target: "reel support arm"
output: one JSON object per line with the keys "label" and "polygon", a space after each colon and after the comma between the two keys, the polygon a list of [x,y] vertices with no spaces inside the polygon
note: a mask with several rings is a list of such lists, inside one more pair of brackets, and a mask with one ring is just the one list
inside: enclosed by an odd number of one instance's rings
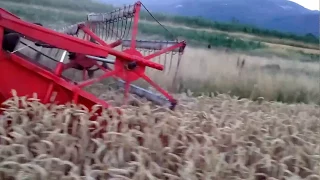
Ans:
{"label": "reel support arm", "polygon": [[15,15],[10,12],[5,10],[6,9],[0,8],[0,14],[7,14],[5,15],[9,16],[13,18],[20,19],[19,17]]}
{"label": "reel support arm", "polygon": [[[160,55],[166,53],[175,49],[180,48],[182,48],[181,52],[183,52],[184,47],[185,49],[186,43],[187,42],[183,41],[181,42],[176,44],[169,47],[163,49],[154,53],[144,57],[144,58],[149,59],[151,59]],[[180,49],[179,50],[180,53]]]}
{"label": "reel support arm", "polygon": [[[134,56],[133,56],[128,53],[123,52],[119,52],[113,49],[111,49],[109,53],[112,55],[119,57],[120,57],[124,60],[129,61],[134,61],[143,66],[147,66],[158,70],[163,70],[163,65],[149,61],[149,60],[142,57]],[[117,46],[121,44],[122,42],[122,40],[120,40],[116,41],[111,44],[112,46],[109,45],[102,40],[94,33],[88,28],[83,24],[80,24],[79,27],[81,29],[92,38],[103,46],[108,48],[112,48]],[[131,47],[134,46],[135,48],[136,43],[131,41]],[[177,47],[173,48],[174,49]]]}
{"label": "reel support arm", "polygon": [[142,79],[143,79],[156,89],[158,91],[162,94],[170,101],[171,105],[171,109],[175,109],[174,108],[177,102],[177,100],[172,97],[174,96],[172,96],[158,85],[145,74],[143,73],[141,74],[140,75]]}
{"label": "reel support arm", "polygon": [[135,61],[140,64],[159,70],[163,70],[163,65],[157,63],[151,62],[141,57],[131,55],[127,53],[121,52],[118,51],[109,47],[99,45],[79,39],[75,37],[57,32],[34,24],[25,22],[19,19],[13,18],[4,13],[0,15],[0,26],[10,29],[22,34],[26,34],[30,37],[34,39],[41,39],[42,42],[52,45],[57,48],[64,49],[70,52],[73,52],[81,54],[85,54],[95,56],[102,56],[106,57],[109,54],[120,57],[124,60],[129,61]]}
{"label": "reel support arm", "polygon": [[[64,49],[70,52],[74,52],[88,54],[96,56],[104,56],[108,55],[108,49],[92,43],[86,42],[75,37],[65,34],[60,33],[53,30],[48,29],[31,23],[25,22],[10,15],[6,13],[2,13],[1,11],[0,18],[0,26],[13,30],[19,33],[27,36],[33,39],[40,40],[45,43],[49,44],[57,48]],[[5,12],[5,10],[1,10]]]}
{"label": "reel support arm", "polygon": [[111,47],[109,45],[102,40],[88,28],[83,24],[81,24],[77,27],[82,30],[93,39],[99,43],[100,44],[107,47]]}
{"label": "reel support arm", "polygon": [[134,8],[135,13],[134,17],[134,21],[133,25],[132,34],[131,49],[135,49],[136,47],[136,39],[138,32],[138,28],[139,18],[141,7],[141,2],[139,1],[135,3]]}
{"label": "reel support arm", "polygon": [[108,45],[112,48],[113,48],[118,46],[122,44],[122,40],[118,40],[112,43]]}
{"label": "reel support arm", "polygon": [[79,26],[79,30],[80,29],[83,31],[93,39],[96,41],[101,45],[113,48],[118,46],[121,45],[122,41],[120,40],[118,40],[110,44],[108,44],[99,37],[94,33],[84,24],[80,24]]}

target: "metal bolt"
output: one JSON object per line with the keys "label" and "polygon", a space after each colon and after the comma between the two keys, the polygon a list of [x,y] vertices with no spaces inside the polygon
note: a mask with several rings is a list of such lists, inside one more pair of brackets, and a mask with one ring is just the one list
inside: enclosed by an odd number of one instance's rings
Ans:
{"label": "metal bolt", "polygon": [[126,67],[128,70],[132,70],[136,68],[137,67],[137,63],[135,62],[129,62],[126,66]]}

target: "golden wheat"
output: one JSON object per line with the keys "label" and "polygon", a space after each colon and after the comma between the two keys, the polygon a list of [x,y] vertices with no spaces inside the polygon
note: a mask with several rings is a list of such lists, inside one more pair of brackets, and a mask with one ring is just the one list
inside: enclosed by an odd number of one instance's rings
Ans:
{"label": "golden wheat", "polygon": [[[303,62],[296,60],[288,60],[277,57],[271,57],[269,58],[243,54],[230,51],[228,52],[220,50],[206,49],[191,47],[188,46],[178,69],[178,81],[173,82],[178,59],[175,57],[171,64],[169,55],[164,54],[161,59],[156,58],[152,60],[165,66],[165,70],[161,72],[153,69],[147,68],[147,74],[160,85],[166,89],[177,89],[181,91],[188,89],[197,92],[211,92],[230,93],[237,96],[255,99],[259,97],[263,97],[267,100],[279,100],[287,102],[305,102],[320,103],[319,73],[320,71],[318,63],[307,62]],[[67,77],[76,81],[80,81],[82,76],[82,72],[78,72],[74,70],[68,70],[62,74]],[[35,47],[44,53],[56,58],[60,58],[62,51]],[[52,69],[55,67],[56,63],[42,56],[38,62]],[[265,65],[273,65],[278,64],[282,70],[275,72],[262,69]],[[38,58],[35,52],[27,48],[20,51],[33,59]],[[237,66],[237,59],[245,60],[245,66],[240,70]],[[114,48],[121,51],[120,47]],[[31,43],[25,40],[25,43],[29,44]],[[95,74],[101,75],[101,71]],[[143,55],[146,55],[152,52],[148,52]],[[152,37],[145,36],[147,39]],[[115,58],[111,56],[107,58]],[[112,40],[107,41],[112,43]],[[175,87],[172,87],[173,83]]]}
{"label": "golden wheat", "polygon": [[[181,90],[189,89],[200,92],[215,92],[226,93],[231,92],[231,94],[249,98],[251,93],[256,93],[254,99],[261,96],[268,100],[278,100],[278,96],[289,96],[280,99],[294,102],[303,97],[304,102],[309,102],[320,103],[319,74],[320,71],[318,63],[306,62],[302,62],[294,60],[288,60],[276,57],[269,58],[247,55],[241,53],[229,52],[224,52],[220,50],[213,50],[197,48],[187,48],[183,57],[179,70],[178,76],[180,85],[185,88]],[[164,87],[169,88],[172,84],[173,77],[174,73],[167,74],[154,70],[148,70],[148,74]],[[281,69],[278,71],[270,71],[263,69],[265,65],[279,65]],[[245,66],[240,70],[237,66],[237,59],[241,60],[245,59]]]}
{"label": "golden wheat", "polygon": [[[180,102],[175,112],[159,107],[155,107],[144,101],[136,99],[140,106],[128,106],[122,109],[123,113],[119,115],[112,109],[104,110],[95,122],[88,119],[95,113],[82,106],[70,104],[62,105],[43,105],[35,98],[31,99],[15,96],[4,103],[5,109],[0,124],[0,179],[31,179],[35,180],[68,179],[134,179],[138,180],[157,179],[179,179],[183,180],[214,179],[320,179],[320,115],[319,106],[302,104],[288,105],[263,101],[255,102],[245,99],[241,100],[222,94],[212,98],[206,97],[193,98],[181,93],[178,98]],[[101,137],[97,136],[99,131],[105,131]],[[113,92],[109,92],[109,97],[118,95]],[[102,126],[106,121],[109,126]],[[94,126],[97,130],[90,130]]]}

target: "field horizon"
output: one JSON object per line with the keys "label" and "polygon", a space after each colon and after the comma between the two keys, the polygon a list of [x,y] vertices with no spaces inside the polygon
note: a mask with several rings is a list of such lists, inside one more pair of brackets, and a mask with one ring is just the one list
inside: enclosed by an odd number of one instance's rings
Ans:
{"label": "field horizon", "polygon": [[[243,32],[224,31],[211,28],[187,26],[186,24],[166,20],[162,22],[170,32],[176,34],[181,39],[186,39],[188,44],[178,74],[180,82],[175,88],[179,92],[194,91],[194,95],[208,94],[212,93],[229,93],[240,98],[250,98],[253,100],[263,96],[266,100],[287,102],[292,103],[298,102],[307,103],[319,103],[320,91],[317,78],[319,70],[316,65],[320,62],[320,53],[315,44],[287,39],[272,38]],[[86,12],[79,13],[74,9],[68,8],[62,4],[72,3],[72,0],[64,2],[59,2],[49,7],[44,6],[52,2],[48,0],[40,2],[31,0],[27,0],[36,4],[26,4],[19,0],[15,0],[11,2],[1,3],[0,5],[27,20],[35,22],[40,22],[51,28],[56,28],[77,22],[84,19]],[[167,35],[160,31],[154,22],[150,21],[149,17],[143,14],[139,26],[139,37],[146,39],[151,39],[155,38],[166,39]],[[166,88],[172,89],[171,85],[173,76],[168,74],[150,71],[150,75]],[[281,69],[276,72],[264,69],[265,66],[279,64]],[[241,69],[237,68],[236,64],[239,59],[246,61],[246,65]],[[49,12],[58,16],[54,19],[46,18],[41,15]],[[89,8],[102,11],[103,7],[97,7],[93,3]],[[36,10],[38,14],[28,14],[27,12]],[[207,48],[208,44],[212,45],[211,49]],[[84,0],[80,2],[84,4],[88,1]],[[113,9],[106,5],[109,9]],[[169,17],[158,16],[164,18]]]}
{"label": "field horizon", "polygon": [[[12,90],[12,97],[1,103],[0,126],[0,180],[177,180],[320,180],[320,57],[320,53],[314,38],[309,36],[298,36],[240,25],[209,22],[202,19],[170,16],[156,14],[168,30],[180,39],[187,39],[187,46],[179,63],[179,56],[168,53],[159,58],[149,59],[165,66],[163,71],[147,68],[146,73],[162,87],[170,92],[178,102],[174,110],[169,109],[166,105],[160,106],[134,94],[129,94],[127,103],[123,104],[123,89],[115,88],[112,79],[105,79],[83,89],[110,105],[106,108],[99,108],[91,98],[79,100],[77,104],[73,102],[62,103],[58,101],[60,97],[70,98],[79,93],[78,88],[72,93],[63,93],[57,100],[54,91],[48,103],[42,103],[45,94],[41,92],[23,96],[19,93],[19,89]],[[85,0],[1,0],[0,6],[28,21],[41,23],[46,27],[56,30],[83,20],[87,12],[101,12],[114,9],[114,7]],[[20,41],[15,50],[27,60],[44,66],[49,71],[54,69],[66,50],[54,48],[44,48],[21,36]],[[170,41],[169,35],[143,13],[139,26],[138,39]],[[124,39],[128,37],[109,25],[111,31],[98,31],[94,33],[107,43],[114,42],[117,38],[108,38],[108,32]],[[81,81],[83,72],[75,69],[69,69],[62,74],[72,82]],[[139,80],[133,83],[153,91],[157,91],[144,82]],[[144,57],[155,51],[148,49],[140,52]],[[6,70],[3,74],[5,79],[12,74]],[[97,71],[95,76],[103,75],[105,71]],[[116,46],[116,50],[123,51],[123,46]],[[82,39],[84,34],[80,31],[77,35]],[[173,80],[177,68],[177,80]],[[107,26],[99,24],[100,30]],[[71,61],[67,55],[64,62]],[[58,84],[66,83],[62,78]],[[110,54],[107,59],[115,59]],[[17,88],[21,84],[11,84]],[[6,51],[1,56],[8,55]]]}

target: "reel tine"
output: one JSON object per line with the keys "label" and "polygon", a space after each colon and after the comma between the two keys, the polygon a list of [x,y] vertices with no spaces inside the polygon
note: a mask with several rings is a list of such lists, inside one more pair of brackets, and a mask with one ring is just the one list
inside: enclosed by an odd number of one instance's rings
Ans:
{"label": "reel tine", "polygon": [[133,17],[130,17],[130,21],[128,30],[126,36],[127,37],[128,36],[130,31],[132,28],[132,23]]}
{"label": "reel tine", "polygon": [[[166,52],[164,55],[164,59],[163,63],[164,67],[164,72],[163,70],[164,74],[166,72],[166,68],[167,54],[170,52]],[[166,47],[168,44],[168,42],[166,42]]]}
{"label": "reel tine", "polygon": [[[164,73],[168,72],[167,65],[167,55],[171,52],[166,52],[165,55],[164,64],[163,64],[165,69],[164,72]],[[167,40],[167,45],[165,46],[168,46],[168,42]],[[170,61],[172,61],[172,56],[171,59]]]}
{"label": "reel tine", "polygon": [[[97,28],[100,28],[96,31],[96,34],[106,41],[115,39],[116,40],[122,39],[129,34],[130,29],[135,12],[135,5],[127,5],[129,6],[124,5],[124,7],[116,9],[108,13],[90,13],[87,17],[87,21],[99,24]],[[128,19],[130,19],[130,24],[128,28],[128,25]]]}
{"label": "reel tine", "polygon": [[120,18],[121,24],[121,28],[120,32],[121,30],[120,39],[124,38],[123,37],[124,31],[124,21],[126,18],[124,12],[125,14],[126,7],[127,6],[125,6],[122,12],[122,14]]}
{"label": "reel tine", "polygon": [[99,27],[101,32],[101,36],[102,40],[106,41],[106,36],[105,27],[105,23],[99,23],[100,26]]}
{"label": "reel tine", "polygon": [[113,12],[112,17],[111,23],[112,23],[111,27],[110,31],[111,29],[110,33],[111,33],[110,39],[112,40],[113,35],[114,31],[114,16],[113,18],[114,14]]}
{"label": "reel tine", "polygon": [[109,31],[108,33],[109,25],[108,23],[105,23],[103,27],[104,27],[103,32],[104,30],[105,38],[104,36],[105,40],[106,41],[107,41],[109,36]]}
{"label": "reel tine", "polygon": [[100,38],[101,36],[102,38],[102,33],[101,26],[102,24],[101,23],[97,23],[95,29],[95,30]]}
{"label": "reel tine", "polygon": [[[171,53],[169,52],[168,51],[165,55],[164,67],[165,69],[164,73],[167,74],[168,73],[170,69],[168,69],[167,62],[168,58],[167,60],[167,55]],[[172,61],[172,55],[170,58],[170,61]]]}
{"label": "reel tine", "polygon": [[111,18],[109,22],[109,26],[108,33],[109,33],[108,40],[111,38],[112,38],[113,34],[112,32],[114,27],[113,14],[112,12],[111,17]]}
{"label": "reel tine", "polygon": [[145,57],[146,55],[147,57],[147,53],[148,51],[144,49],[140,48],[139,47],[140,51],[142,51]]}
{"label": "reel tine", "polygon": [[105,22],[106,28],[105,30],[106,34],[106,39],[107,41],[109,37],[109,33],[110,25],[108,22]]}
{"label": "reel tine", "polygon": [[102,37],[101,37],[105,42],[106,40],[106,23],[99,23],[101,27],[101,28]]}
{"label": "reel tine", "polygon": [[169,67],[168,74],[171,72],[172,64],[174,55],[176,54],[173,50],[171,53],[171,58]]}
{"label": "reel tine", "polygon": [[105,37],[104,32],[104,24],[100,23],[99,24],[100,37],[104,42],[105,40],[104,35]]}
{"label": "reel tine", "polygon": [[161,56],[158,56],[158,63],[162,62],[161,61]]}
{"label": "reel tine", "polygon": [[[153,52],[154,53],[157,51],[154,49]],[[154,58],[151,59],[154,60]]]}
{"label": "reel tine", "polygon": [[180,69],[180,65],[183,53],[181,51],[180,53],[179,51],[178,58],[175,74],[173,80],[173,84],[174,82],[173,86],[174,85],[177,79],[177,75],[178,75]]}
{"label": "reel tine", "polygon": [[126,32],[127,24],[128,19],[126,15],[127,7],[128,6],[125,6],[121,16],[121,24],[122,24],[120,39],[122,40],[125,36]]}
{"label": "reel tine", "polygon": [[116,16],[115,21],[117,25],[117,29],[115,35],[117,39],[121,39],[119,36],[120,33],[118,32],[120,31],[121,33],[121,27],[120,30],[119,30],[120,18],[120,14],[122,11],[123,10],[119,9],[118,10],[115,16]]}
{"label": "reel tine", "polygon": [[120,10],[118,10],[117,14],[116,12],[117,17],[115,21],[116,21],[117,27],[116,33],[118,36],[119,32],[119,20],[120,14]]}
{"label": "reel tine", "polygon": [[124,9],[123,13],[123,17],[122,24],[125,19],[124,31],[123,29],[121,36],[121,39],[123,39],[126,33],[127,23],[128,23],[128,19],[127,15],[125,15],[126,10],[127,12],[127,6],[125,6]]}

